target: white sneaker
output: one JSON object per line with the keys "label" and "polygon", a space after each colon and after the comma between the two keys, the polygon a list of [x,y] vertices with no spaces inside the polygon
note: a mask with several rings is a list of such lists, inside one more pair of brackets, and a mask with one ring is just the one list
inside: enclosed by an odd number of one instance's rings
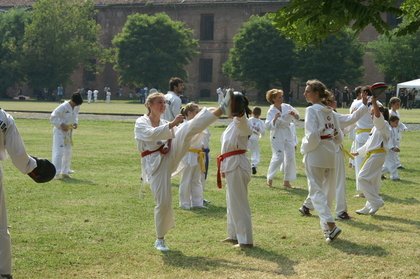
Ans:
{"label": "white sneaker", "polygon": [[169,248],[166,246],[165,241],[164,239],[158,239],[156,240],[154,245],[157,250],[164,252],[169,251]]}
{"label": "white sneaker", "polygon": [[76,172],[74,170],[70,169],[68,172],[68,174],[74,174]]}
{"label": "white sneaker", "polygon": [[383,206],[383,204],[378,207],[371,207],[369,211],[370,216],[371,215],[375,215],[376,213],[379,209],[379,208]]}
{"label": "white sneaker", "polygon": [[361,209],[355,211],[357,214],[362,215],[366,215],[370,214],[370,211],[371,209],[365,206],[366,207],[364,207]]}

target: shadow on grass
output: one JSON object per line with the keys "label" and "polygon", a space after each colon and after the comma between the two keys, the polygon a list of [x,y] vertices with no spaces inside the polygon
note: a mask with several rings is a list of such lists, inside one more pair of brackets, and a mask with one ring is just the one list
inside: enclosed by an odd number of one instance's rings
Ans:
{"label": "shadow on grass", "polygon": [[350,220],[345,221],[346,224],[360,229],[364,231],[377,231],[375,232],[383,231],[383,228],[380,226],[370,223],[364,223],[359,221],[363,219],[364,218],[372,218],[372,216],[368,216],[356,215]]}
{"label": "shadow on grass", "polygon": [[403,223],[404,224],[413,225],[417,227],[418,228],[420,228],[420,221],[418,220],[414,220],[403,218],[390,216],[378,215],[374,215],[373,218],[383,221],[387,221]]}
{"label": "shadow on grass", "polygon": [[345,239],[340,239],[340,238],[336,241],[331,243],[330,246],[341,251],[348,254],[355,255],[377,256],[382,257],[388,256],[389,252],[387,251],[383,248],[379,246],[375,245],[361,245],[350,241]]}
{"label": "shadow on grass", "polygon": [[75,178],[63,178],[65,179],[56,180],[57,182],[61,182],[70,185],[72,184],[77,185],[82,185],[80,184],[89,185],[96,185],[98,184],[90,180],[79,179]]}
{"label": "shadow on grass", "polygon": [[177,268],[189,269],[199,271],[214,271],[214,269],[225,269],[223,270],[232,269],[246,271],[264,272],[269,273],[287,275],[285,276],[297,274],[296,273],[293,266],[297,263],[288,258],[270,251],[265,250],[257,247],[253,247],[255,248],[242,250],[246,255],[252,257],[276,263],[279,267],[278,270],[264,270],[260,267],[252,267],[241,262],[224,259],[219,259],[197,256],[187,256],[180,251],[173,250],[163,254],[162,257],[165,264],[173,266]]}
{"label": "shadow on grass", "polygon": [[226,215],[226,210],[227,210],[225,206],[217,206],[210,204],[207,209],[196,208],[192,208],[190,211],[195,214],[202,216],[209,217],[217,217],[224,218]]}
{"label": "shadow on grass", "polygon": [[393,203],[408,204],[406,205],[416,204],[420,204],[420,201],[417,199],[413,197],[407,197],[403,199],[398,198],[384,194],[381,194],[385,201]]}

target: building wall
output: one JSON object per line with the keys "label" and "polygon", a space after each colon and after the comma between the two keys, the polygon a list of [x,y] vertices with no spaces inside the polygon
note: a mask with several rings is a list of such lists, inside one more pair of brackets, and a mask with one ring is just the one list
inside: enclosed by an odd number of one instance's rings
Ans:
{"label": "building wall", "polygon": [[[111,47],[113,37],[119,33],[126,21],[128,15],[136,13],[154,14],[160,12],[164,12],[168,14],[171,19],[181,21],[186,23],[187,27],[193,29],[194,37],[199,40],[200,36],[200,23],[202,14],[214,14],[214,39],[210,41],[199,41],[199,53],[186,68],[188,74],[185,95],[191,99],[196,100],[200,100],[200,91],[207,90],[213,95],[209,98],[216,100],[216,88],[220,86],[225,86],[241,88],[241,84],[230,80],[222,72],[222,66],[228,57],[229,50],[233,45],[232,39],[244,22],[248,20],[251,15],[258,15],[277,10],[284,5],[288,1],[277,1],[264,3],[259,2],[241,3],[227,3],[205,4],[183,5],[121,5],[98,7],[97,23],[101,25],[102,30],[101,41],[105,47]],[[112,92],[116,92],[119,86],[117,76],[111,65],[105,65],[103,71],[97,76],[96,80],[87,84],[83,84],[83,75],[74,75],[73,83],[69,87],[69,91],[75,90],[79,87],[89,88],[88,87],[101,89],[105,86],[110,86]],[[199,82],[199,60],[204,59],[212,59],[213,63],[212,72],[212,78],[211,82]],[[125,88],[126,93],[131,89]],[[168,88],[161,88],[164,91]],[[172,75],[176,76],[177,72]]]}

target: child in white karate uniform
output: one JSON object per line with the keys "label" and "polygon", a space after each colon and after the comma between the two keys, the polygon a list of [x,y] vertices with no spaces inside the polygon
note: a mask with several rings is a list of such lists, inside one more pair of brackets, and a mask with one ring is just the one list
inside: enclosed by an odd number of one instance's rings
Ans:
{"label": "child in white karate uniform", "polygon": [[359,184],[360,189],[363,193],[367,200],[364,207],[356,211],[357,214],[366,215],[368,214],[373,215],[384,205],[384,201],[379,195],[382,167],[384,163],[391,132],[390,126],[388,122],[388,111],[378,104],[375,96],[372,96],[372,107],[371,111],[374,127],[368,139],[364,145],[358,149],[354,156],[362,156],[365,158],[363,162],[357,179]]}
{"label": "child in white karate uniform", "polygon": [[251,177],[251,165],[246,155],[246,151],[248,143],[248,138],[252,133],[248,124],[248,120],[245,113],[250,113],[250,109],[246,107],[245,111],[238,117],[234,117],[232,122],[228,126],[221,136],[221,155],[218,156],[218,166],[220,167],[218,171],[218,186],[221,187],[219,178],[221,173],[227,182],[226,189],[227,217],[227,238],[222,241],[234,244],[236,247],[245,248],[249,248],[253,247],[253,237],[251,216],[251,212],[248,199],[248,187]]}
{"label": "child in white karate uniform", "polygon": [[[402,133],[407,130],[408,130],[407,126],[401,121],[401,117],[399,112],[401,101],[398,97],[392,97],[389,102],[389,108],[390,106],[389,112],[389,116],[396,116],[399,118],[399,122],[398,126],[394,128],[398,133],[398,136],[400,143],[402,139]],[[400,160],[400,155],[398,152],[396,155],[397,164],[399,169],[403,169],[404,168]]]}
{"label": "child in white karate uniform", "polygon": [[399,118],[395,115],[391,115],[389,121],[391,128],[391,133],[388,147],[389,151],[386,156],[384,165],[382,170],[382,174],[389,172],[391,180],[397,181],[401,179],[400,178],[398,172],[398,168],[399,164],[398,155],[400,151],[400,135],[398,125],[399,127]]}
{"label": "child in white karate uniform", "polygon": [[[205,155],[202,146],[203,131],[193,137],[190,143],[189,151],[183,158],[180,163],[176,173],[181,173],[181,181],[179,187],[179,204],[180,208],[188,210],[192,208],[205,208],[203,204],[203,196],[202,175],[205,171]],[[185,117],[186,121],[179,126],[181,127],[186,124],[194,118],[200,109],[198,105],[194,103],[189,103],[181,110],[181,114]]]}
{"label": "child in white karate uniform", "polygon": [[304,95],[307,101],[313,105],[306,108],[305,119],[305,134],[302,140],[301,149],[307,177],[309,194],[315,209],[319,214],[321,228],[324,232],[325,240],[328,242],[332,241],[341,233],[341,229],[336,225],[330,208],[335,193],[336,171],[336,151],[337,145],[342,144],[343,134],[339,126],[338,119],[331,108],[324,105],[329,96],[324,84],[317,80],[308,80],[306,86]]}
{"label": "child in white karate uniform", "polygon": [[290,181],[296,180],[295,141],[295,134],[291,125],[292,121],[299,119],[298,111],[290,105],[283,103],[283,91],[279,89],[272,89],[266,92],[266,100],[272,104],[268,110],[266,120],[265,122],[266,128],[270,130],[270,136],[272,155],[267,174],[267,185],[271,188],[273,179],[277,171],[282,167],[284,174],[283,184],[284,188],[288,189],[292,188]]}
{"label": "child in white karate uniform", "polygon": [[258,165],[260,161],[260,148],[259,141],[261,137],[265,134],[265,126],[264,122],[260,119],[261,113],[261,107],[254,107],[252,111],[252,117],[248,121],[250,127],[252,131],[248,144],[248,148],[251,154],[251,160],[252,174],[256,174]]}

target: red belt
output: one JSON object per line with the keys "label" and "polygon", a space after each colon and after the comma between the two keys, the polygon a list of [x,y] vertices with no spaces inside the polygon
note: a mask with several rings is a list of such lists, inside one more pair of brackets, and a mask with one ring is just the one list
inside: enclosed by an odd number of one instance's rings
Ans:
{"label": "red belt", "polygon": [[220,170],[221,162],[226,158],[236,155],[238,155],[246,153],[246,150],[243,150],[240,149],[228,152],[227,152],[218,156],[217,159],[217,186],[220,190],[222,187],[221,174]]}
{"label": "red belt", "polygon": [[325,136],[320,136],[321,140],[326,139],[330,139],[334,137],[331,135],[323,135]]}
{"label": "red belt", "polygon": [[171,145],[171,139],[169,139],[167,143],[167,147],[165,144],[161,146],[157,149],[152,151],[148,150],[146,150],[141,153],[141,157],[143,157],[147,156],[151,154],[159,151],[162,154],[166,154],[170,151]]}

